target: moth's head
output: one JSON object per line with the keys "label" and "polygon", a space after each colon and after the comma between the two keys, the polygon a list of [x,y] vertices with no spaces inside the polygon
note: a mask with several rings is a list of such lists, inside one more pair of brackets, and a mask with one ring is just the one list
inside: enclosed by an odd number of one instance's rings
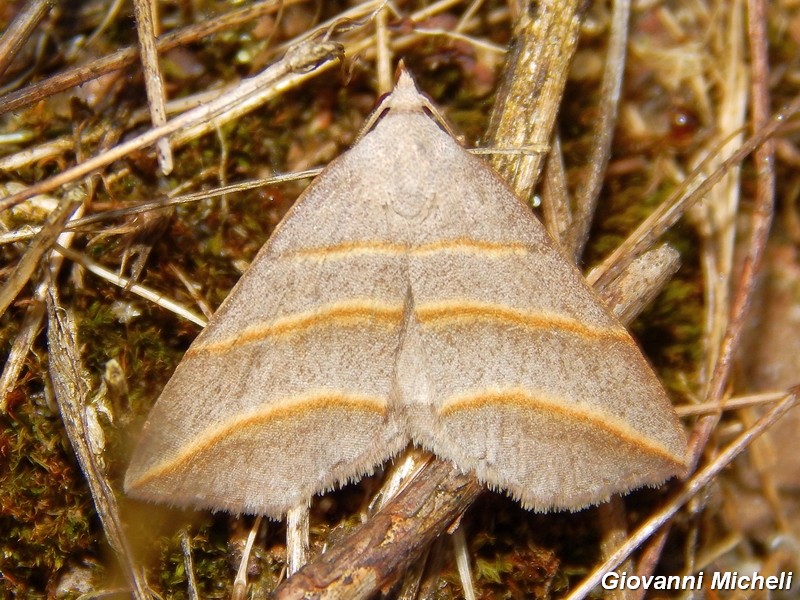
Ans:
{"label": "moth's head", "polygon": [[398,65],[395,76],[396,80],[395,86],[392,91],[382,96],[379,101],[377,107],[373,112],[373,119],[379,119],[390,111],[397,113],[414,113],[423,112],[431,114],[432,104],[430,99],[420,91],[414,79],[401,59]]}
{"label": "moth's head", "polygon": [[394,110],[400,112],[416,112],[430,110],[431,104],[431,100],[419,90],[414,79],[401,60],[397,67],[396,76],[396,82],[393,91],[385,97],[381,103],[381,108]]}
{"label": "moth's head", "polygon": [[396,73],[396,81],[394,89],[389,93],[382,97],[376,109],[372,112],[358,138],[357,142],[377,124],[383,118],[390,113],[395,115],[420,114],[426,115],[438,124],[440,128],[452,137],[456,136],[444,117],[434,105],[430,98],[419,90],[414,79],[401,60],[398,65]]}

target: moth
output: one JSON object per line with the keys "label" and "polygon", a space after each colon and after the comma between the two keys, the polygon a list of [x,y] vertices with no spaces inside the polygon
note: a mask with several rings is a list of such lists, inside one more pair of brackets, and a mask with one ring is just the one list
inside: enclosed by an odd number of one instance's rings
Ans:
{"label": "moth", "polygon": [[658,484],[686,469],[686,438],[668,397],[634,340],[585,282],[578,270],[562,255],[534,215],[481,159],[471,155],[446,131],[443,119],[404,70],[393,91],[379,104],[359,142],[332,163],[307,188],[183,358],[148,417],[125,478],[125,491],[138,499],[278,518],[316,495],[367,475],[410,443],[418,444],[532,510],[578,509],[641,486]]}

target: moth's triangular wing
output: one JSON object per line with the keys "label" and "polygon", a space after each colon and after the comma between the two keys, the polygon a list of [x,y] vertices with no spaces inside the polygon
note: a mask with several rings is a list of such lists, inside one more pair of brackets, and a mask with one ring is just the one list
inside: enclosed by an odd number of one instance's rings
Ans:
{"label": "moth's triangular wing", "polygon": [[151,413],[126,477],[126,488],[135,496],[174,503],[279,516],[319,492],[367,472],[404,446],[408,436],[534,509],[577,508],[640,485],[659,482],[682,469],[686,441],[668,398],[630,336],[607,312],[577,272],[554,248],[541,225],[481,161],[470,156],[423,111],[430,107],[405,73],[374,118],[375,127],[313,183],[189,351]]}
{"label": "moth's triangular wing", "polygon": [[[403,253],[391,239],[382,195],[375,187],[374,172],[362,151],[343,155],[312,183],[188,351],[151,412],[125,478],[125,488],[135,498],[280,517],[287,510],[340,483],[356,480],[401,449],[409,441],[393,407],[396,358],[403,324],[408,285]],[[385,245],[386,251],[358,251],[359,247],[379,249]]]}
{"label": "moth's triangular wing", "polygon": [[440,456],[451,460],[462,470],[472,470],[489,485],[506,491],[532,509],[579,508],[646,484],[657,484],[684,469],[685,437],[667,395],[634,341],[586,284],[579,272],[555,248],[542,225],[482,161],[468,154],[430,120],[418,120],[412,131],[405,122],[405,129],[429,155],[420,157],[418,171],[405,177],[436,177],[409,253],[409,276],[414,313],[406,329],[398,376],[413,438]]}

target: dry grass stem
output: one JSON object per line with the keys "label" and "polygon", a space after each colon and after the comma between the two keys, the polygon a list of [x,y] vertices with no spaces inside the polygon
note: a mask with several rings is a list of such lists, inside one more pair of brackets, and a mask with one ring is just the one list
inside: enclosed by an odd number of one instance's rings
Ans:
{"label": "dry grass stem", "polygon": [[567,247],[572,248],[574,261],[579,261],[587,241],[591,224],[602,186],[606,169],[610,156],[612,138],[616,125],[626,59],[628,33],[630,26],[630,0],[615,0],[612,4],[611,24],[600,93],[598,116],[592,137],[594,141],[587,162],[586,173],[576,193],[576,207]]}
{"label": "dry grass stem", "polygon": [[[155,28],[153,11],[156,5],[148,0],[134,0],[134,6],[138,36],[140,56],[148,99],[148,103],[151,120],[154,127],[159,127],[166,123],[165,95],[163,78],[159,64],[156,43],[157,32]],[[173,168],[173,158],[168,138],[164,137],[156,141],[157,154],[161,172],[165,175],[169,175]]]}
{"label": "dry grass stem", "polygon": [[624,560],[669,521],[676,512],[707,485],[723,469],[728,466],[737,455],[747,448],[755,439],[776,422],[797,403],[797,391],[793,391],[788,394],[756,423],[725,448],[714,460],[701,469],[683,484],[679,493],[660,510],[652,515],[627,537],[625,544],[617,549],[603,564],[598,566],[586,579],[567,596],[567,600],[576,600],[586,597],[591,590],[600,583],[602,576],[606,573],[612,571]]}
{"label": "dry grass stem", "polygon": [[49,372],[62,420],[71,444],[90,489],[107,540],[122,564],[136,600],[149,600],[150,593],[141,571],[131,552],[114,492],[106,474],[102,459],[102,448],[97,439],[97,431],[90,428],[88,418],[89,404],[90,378],[83,365],[80,357],[76,326],[72,317],[60,304],[57,292],[50,286],[47,297],[48,329],[48,344],[51,350]]}
{"label": "dry grass stem", "polygon": [[2,76],[35,29],[55,3],[55,0],[34,0],[27,3],[0,37],[0,76]]}

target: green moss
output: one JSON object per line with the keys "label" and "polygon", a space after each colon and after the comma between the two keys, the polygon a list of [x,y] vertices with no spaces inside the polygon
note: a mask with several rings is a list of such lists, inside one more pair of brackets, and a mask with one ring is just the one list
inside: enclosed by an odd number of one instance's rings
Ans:
{"label": "green moss", "polygon": [[0,458],[5,464],[0,470],[0,570],[4,575],[0,588],[18,597],[40,594],[57,581],[60,569],[70,560],[94,555],[99,534],[90,495],[84,486],[58,415],[47,406],[41,393],[31,393],[32,386],[23,386],[27,396],[14,404],[8,414],[0,416]]}
{"label": "green moss", "polygon": [[[631,330],[659,372],[665,385],[678,396],[687,393],[687,385],[694,381],[702,350],[704,302],[702,277],[699,262],[695,229],[680,222],[661,239],[680,253],[681,268],[665,286],[655,300],[631,325]],[[601,200],[591,238],[586,253],[586,262],[590,265],[598,263],[609,254],[674,191],[674,186],[665,183],[649,192],[649,179],[635,175],[611,180]]]}

